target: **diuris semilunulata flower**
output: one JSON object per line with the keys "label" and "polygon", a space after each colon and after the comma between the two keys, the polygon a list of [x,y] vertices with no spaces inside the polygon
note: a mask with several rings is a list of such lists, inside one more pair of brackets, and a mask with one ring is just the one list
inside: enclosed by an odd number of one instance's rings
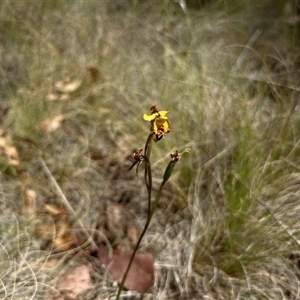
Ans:
{"label": "diuris semilunulata flower", "polygon": [[143,118],[147,121],[150,121],[151,127],[151,131],[154,137],[154,141],[159,141],[166,134],[170,132],[170,127],[169,122],[167,117],[168,111],[161,111],[155,106],[150,107],[151,113],[150,115],[144,114]]}

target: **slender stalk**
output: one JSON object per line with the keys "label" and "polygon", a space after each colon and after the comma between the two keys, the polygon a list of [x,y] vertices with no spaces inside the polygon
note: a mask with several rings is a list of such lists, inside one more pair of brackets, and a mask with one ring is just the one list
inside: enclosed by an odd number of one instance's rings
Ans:
{"label": "slender stalk", "polygon": [[161,196],[162,191],[164,184],[165,183],[161,183],[161,184],[156,197],[152,206],[152,208],[148,216],[147,220],[148,226],[150,223],[152,218],[158,204],[159,200]]}
{"label": "slender stalk", "polygon": [[152,170],[150,161],[150,157],[152,148],[152,133],[150,133],[145,144],[144,153],[147,160],[146,159],[145,166],[145,177],[144,175],[145,183],[147,188],[148,196],[148,200],[147,219],[149,215],[151,207],[151,202],[152,182]]}
{"label": "slender stalk", "polygon": [[171,155],[172,160],[171,160],[166,169],[160,186],[155,199],[151,207],[151,203],[152,181],[152,175],[150,159],[151,150],[152,134],[150,134],[146,142],[144,151],[145,155],[145,164],[146,162],[145,171],[145,183],[147,187],[148,195],[148,208],[146,222],[131,256],[129,262],[118,289],[116,300],[119,300],[120,296],[122,290],[129,271],[132,264],[135,256],[140,246],[140,244],[148,228],[154,213],[157,207],[160,198],[162,193],[163,187],[170,177],[173,171],[174,167],[176,163],[180,157],[179,153]]}
{"label": "slender stalk", "polygon": [[146,222],[142,231],[140,235],[137,243],[134,249],[129,262],[126,270],[123,276],[122,281],[119,286],[118,292],[116,298],[116,300],[119,300],[120,295],[122,290],[127,276],[135,256],[135,255],[139,248],[141,242],[149,226],[154,213],[158,203],[161,196],[162,191],[164,184],[163,182],[162,184],[161,184],[156,197],[153,204],[152,208],[149,212],[147,217]]}
{"label": "slender stalk", "polygon": [[147,218],[147,221],[140,236],[136,245],[134,249],[127,267],[122,279],[122,280],[119,286],[116,298],[116,300],[119,300],[120,295],[123,289],[124,284],[131,266],[136,253],[139,248],[141,242],[146,232],[150,222],[149,223]]}
{"label": "slender stalk", "polygon": [[152,144],[152,133],[150,133],[147,139],[145,144],[144,153],[146,158],[145,163],[145,173],[144,178],[147,189],[148,195],[148,200],[147,217],[146,222],[137,242],[137,243],[134,249],[129,262],[118,289],[116,300],[119,300],[121,292],[122,292],[124,284],[131,266],[134,259],[135,255],[139,248],[141,242],[146,232],[151,220],[153,213],[151,209],[151,203],[152,181],[152,173],[150,159]]}

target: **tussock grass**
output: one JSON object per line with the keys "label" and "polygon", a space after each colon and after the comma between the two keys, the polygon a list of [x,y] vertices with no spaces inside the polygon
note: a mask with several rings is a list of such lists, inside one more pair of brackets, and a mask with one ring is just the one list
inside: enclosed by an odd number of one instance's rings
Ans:
{"label": "tussock grass", "polygon": [[[142,147],[148,132],[148,124],[141,119],[153,103],[168,111],[172,132],[153,148],[154,184],[158,184],[169,158],[164,154],[176,149],[192,148],[191,155],[183,157],[164,195],[142,248],[152,253],[156,261],[157,276],[153,290],[145,295],[143,299],[299,299],[299,234],[298,217],[300,176],[299,167],[299,56],[295,42],[297,25],[287,25],[281,12],[284,2],[268,5],[218,1],[199,10],[190,10],[186,13],[173,1],[133,2],[117,10],[112,1],[101,5],[97,2],[65,1],[15,2],[3,1],[0,8],[1,39],[4,46],[1,52],[1,130],[4,136],[10,136],[21,157],[22,167],[9,166],[9,157],[1,163],[1,202],[4,220],[1,231],[1,297],[13,299],[43,299],[45,292],[55,288],[48,283],[57,273],[49,274],[41,268],[51,253],[39,249],[39,244],[31,235],[32,222],[19,214],[22,206],[22,186],[29,186],[37,192],[37,205],[39,209],[46,203],[61,203],[39,162],[41,156],[75,211],[89,229],[95,230],[98,216],[104,210],[106,201],[122,202],[125,209],[134,214],[138,225],[143,224],[146,207],[146,192],[134,174],[127,172],[133,151]],[[67,101],[48,101],[46,96],[56,82],[68,78],[82,80],[82,84]],[[115,295],[116,289],[100,270],[95,276],[96,287],[79,299],[107,299]],[[66,117],[54,132],[46,132],[42,123],[58,115]],[[100,71],[99,78],[94,81],[88,70],[92,67]]]}

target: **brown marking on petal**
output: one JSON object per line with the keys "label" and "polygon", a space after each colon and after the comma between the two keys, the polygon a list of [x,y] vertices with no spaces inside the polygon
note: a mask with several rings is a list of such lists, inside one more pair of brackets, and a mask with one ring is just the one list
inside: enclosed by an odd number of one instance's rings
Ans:
{"label": "brown marking on petal", "polygon": [[154,105],[150,107],[150,110],[152,114],[154,114],[159,113],[159,109],[155,106],[157,105]]}

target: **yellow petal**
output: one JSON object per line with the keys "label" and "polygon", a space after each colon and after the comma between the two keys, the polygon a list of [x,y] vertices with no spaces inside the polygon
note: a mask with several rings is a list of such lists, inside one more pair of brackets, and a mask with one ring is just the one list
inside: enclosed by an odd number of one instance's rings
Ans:
{"label": "yellow petal", "polygon": [[159,114],[161,118],[166,119],[167,119],[167,116],[166,116],[169,111],[159,111]]}
{"label": "yellow petal", "polygon": [[156,118],[156,114],[152,114],[150,115],[144,114],[143,118],[145,119],[143,120],[149,121],[154,120]]}
{"label": "yellow petal", "polygon": [[168,120],[166,120],[163,124],[164,133],[169,133],[170,132],[170,128]]}

